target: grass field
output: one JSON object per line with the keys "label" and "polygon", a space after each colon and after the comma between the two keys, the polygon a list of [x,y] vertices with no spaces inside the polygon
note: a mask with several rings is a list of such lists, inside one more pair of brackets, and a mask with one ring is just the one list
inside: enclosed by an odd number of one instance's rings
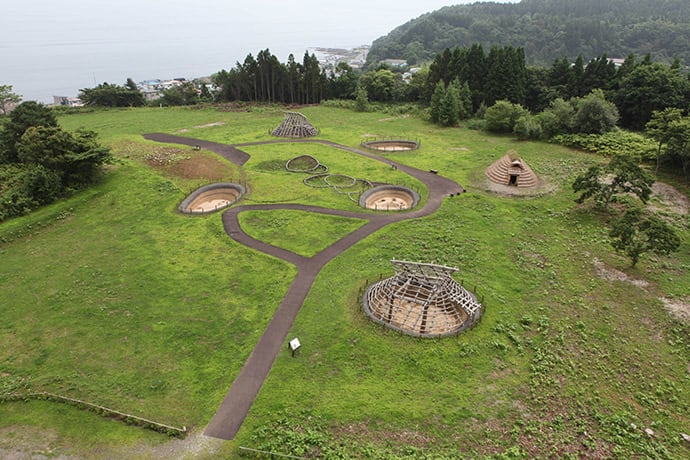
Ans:
{"label": "grass field", "polygon": [[[669,257],[645,256],[635,268],[610,248],[606,223],[611,217],[575,203],[570,186],[574,176],[602,158],[548,144],[516,141],[462,128],[442,129],[414,118],[319,107],[300,109],[321,132],[320,138],[355,147],[368,135],[421,138],[421,150],[385,156],[421,169],[435,169],[468,189],[466,194],[446,199],[439,212],[426,218],[396,223],[368,237],[328,264],[319,276],[290,332],[304,344],[296,358],[280,354],[236,440],[205,446],[198,436],[214,413],[297,272],[291,265],[237,244],[223,232],[220,214],[198,217],[180,216],[175,208],[190,191],[210,181],[239,180],[239,169],[212,154],[143,141],[141,133],[164,132],[228,143],[261,142],[282,119],[280,109],[266,108],[232,113],[211,108],[117,110],[61,116],[60,123],[69,130],[82,126],[98,131],[102,140],[113,147],[117,160],[98,186],[27,216],[0,224],[0,393],[50,391],[192,430],[189,440],[178,441],[53,402],[0,403],[0,456],[15,451],[45,456],[108,457],[239,457],[241,446],[287,454],[326,458],[590,457],[685,458],[690,450],[680,433],[690,434],[690,327],[668,314],[662,299],[690,303],[690,220],[659,198],[652,200],[683,237],[681,251]],[[483,296],[487,312],[476,328],[449,339],[420,340],[384,330],[367,320],[361,309],[361,293],[368,283],[393,273],[390,259],[434,262],[460,268],[456,278]],[[244,203],[301,203],[357,211],[358,207],[344,195],[303,185],[304,175],[286,172],[284,163],[297,155],[311,154],[337,174],[410,186],[424,192],[422,184],[385,165],[322,145],[287,143],[245,147],[252,158],[243,168],[250,191]],[[308,257],[361,225],[362,221],[291,211],[241,213],[241,225],[254,237]],[[554,191],[536,198],[515,198],[489,193],[484,184],[483,169],[513,148]],[[674,184],[688,198],[688,186]]]}

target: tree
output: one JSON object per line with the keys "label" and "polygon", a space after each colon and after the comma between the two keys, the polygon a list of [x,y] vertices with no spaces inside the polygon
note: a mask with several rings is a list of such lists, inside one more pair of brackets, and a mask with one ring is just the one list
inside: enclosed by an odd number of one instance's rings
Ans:
{"label": "tree", "polygon": [[538,139],[542,138],[543,132],[540,123],[535,117],[528,113],[527,113],[519,117],[513,128],[513,132],[519,140]]}
{"label": "tree", "polygon": [[506,100],[513,103],[521,104],[525,101],[527,75],[524,52],[523,48],[515,48],[507,46],[502,48],[494,47],[491,49],[487,58],[487,72],[485,77],[484,94],[488,104],[492,104],[499,100]]}
{"label": "tree", "polygon": [[209,103],[213,101],[213,96],[210,91],[206,83],[205,82],[201,84],[201,86],[199,96],[199,101],[205,103]]}
{"label": "tree", "polygon": [[618,110],[614,104],[606,100],[604,93],[601,89],[595,89],[590,94],[576,102],[577,109],[574,119],[574,127],[577,132],[591,134],[602,134],[610,131],[614,129],[618,120]]}
{"label": "tree", "polygon": [[459,122],[460,116],[460,86],[457,79],[447,87],[443,99],[442,97],[438,122],[443,126],[454,126]]}
{"label": "tree", "polygon": [[12,91],[13,86],[9,85],[0,85],[0,111],[2,116],[6,116],[11,109],[22,100],[21,96],[17,94]]}
{"label": "tree", "polygon": [[453,83],[457,86],[458,90],[459,103],[458,106],[458,116],[459,120],[467,119],[471,117],[473,112],[472,97],[472,93],[467,80],[461,84],[457,78]]}
{"label": "tree", "polygon": [[369,101],[389,102],[395,100],[397,96],[401,93],[402,83],[402,76],[393,72],[389,69],[382,68],[374,71],[369,71],[362,75],[360,79],[360,85],[367,90]]}
{"label": "tree", "polygon": [[93,88],[84,88],[80,90],[79,98],[86,106],[113,107],[136,107],[143,106],[145,102],[143,95],[132,80],[128,79],[126,85],[122,86],[105,82]]}
{"label": "tree", "polygon": [[60,197],[64,192],[64,188],[61,182],[61,178],[59,173],[39,165],[35,165],[28,167],[24,167],[20,176],[19,183],[19,189],[22,196],[30,197],[30,201],[37,206],[51,203]]}
{"label": "tree", "polygon": [[680,119],[669,123],[668,130],[669,135],[667,145],[667,154],[672,160],[681,165],[686,181],[689,179],[690,167],[690,117],[684,117]]}
{"label": "tree", "polygon": [[653,112],[667,108],[687,108],[688,101],[687,97],[690,93],[690,81],[676,69],[657,63],[642,64],[637,66],[627,75],[621,79],[615,100],[620,113],[623,126],[638,130],[642,130],[651,117]]}
{"label": "tree", "polygon": [[369,104],[366,88],[358,87],[357,91],[355,103],[355,107],[356,111],[361,112],[366,112]]}
{"label": "tree", "polygon": [[96,133],[91,131],[78,130],[73,134],[63,131],[57,124],[53,112],[40,104],[31,101],[20,105],[10,115],[1,133],[3,144],[11,147],[12,157],[7,157],[8,163],[0,166],[0,220],[27,213],[38,206],[49,203],[68,192],[82,187],[95,181],[100,175],[102,165],[111,159],[109,149],[100,145],[96,140]]}
{"label": "tree", "polygon": [[580,54],[574,63],[570,66],[568,74],[567,93],[570,97],[579,97],[584,95],[582,87],[583,87],[583,80],[585,71],[584,66],[584,60],[582,54]]}
{"label": "tree", "polygon": [[622,252],[630,258],[633,268],[637,263],[641,255],[650,251],[659,255],[668,255],[678,250],[681,242],[674,230],[664,221],[655,215],[644,215],[641,209],[635,208],[626,211],[624,215],[613,224],[609,235],[612,239],[611,245],[618,251]]}
{"label": "tree", "polygon": [[80,188],[95,181],[103,164],[111,159],[109,149],[98,144],[96,140],[96,133],[91,131],[79,130],[73,135],[56,126],[39,126],[28,128],[17,145],[18,158],[23,164],[39,166],[58,174],[63,189],[75,189]]}
{"label": "tree", "polygon": [[513,104],[505,100],[500,100],[486,110],[484,116],[487,130],[498,133],[512,133],[518,119],[522,116],[528,114],[528,112],[525,108],[518,104]]}
{"label": "tree", "polygon": [[632,194],[638,197],[645,204],[651,195],[651,187],[655,181],[653,177],[641,168],[633,156],[625,155],[617,155],[604,167],[597,165],[590,167],[587,171],[576,178],[572,187],[575,193],[582,193],[575,201],[580,204],[592,197],[599,206],[606,208],[615,196],[622,194]]}
{"label": "tree", "polygon": [[682,111],[677,108],[668,108],[662,111],[654,111],[649,122],[645,126],[645,134],[658,142],[658,148],[656,158],[656,167],[655,174],[658,174],[659,167],[662,154],[662,147],[667,144],[673,135],[672,125],[682,119]]}
{"label": "tree", "polygon": [[345,62],[339,62],[331,72],[328,80],[329,84],[328,97],[338,99],[351,99],[356,96],[358,79],[352,67]]}
{"label": "tree", "polygon": [[526,69],[526,86],[525,105],[527,109],[534,113],[540,112],[546,109],[552,101],[556,98],[556,91],[548,85],[549,70],[541,67],[530,67]]}
{"label": "tree", "polygon": [[53,127],[57,126],[57,120],[53,111],[44,105],[34,101],[27,101],[18,105],[10,114],[0,131],[0,163],[12,163],[17,161],[17,144],[28,128],[35,126],[40,126]]}
{"label": "tree", "polygon": [[608,59],[606,55],[602,55],[597,58],[590,60],[585,69],[582,78],[581,90],[583,94],[587,94],[596,89],[602,89],[606,90],[610,89],[615,82],[616,78],[616,69],[614,63]]}
{"label": "tree", "polygon": [[472,96],[472,111],[476,112],[482,103],[486,100],[485,89],[485,82],[487,71],[487,64],[486,55],[481,44],[474,43],[467,51],[465,64],[461,70],[460,80],[468,83]]}
{"label": "tree", "polygon": [[430,109],[430,118],[433,123],[439,123],[441,118],[442,106],[444,98],[445,100],[446,89],[445,84],[441,79],[437,83],[431,98]]}
{"label": "tree", "polygon": [[200,102],[200,93],[196,86],[191,82],[187,81],[163,91],[159,102],[167,106],[173,106],[194,105]]}
{"label": "tree", "polygon": [[573,94],[569,94],[569,86],[571,79],[570,63],[567,58],[564,58],[555,60],[552,66],[549,70],[549,75],[548,79],[549,85],[555,92],[559,96],[564,99],[570,98]]}
{"label": "tree", "polygon": [[547,109],[538,116],[545,136],[549,138],[559,134],[572,133],[575,122],[575,109],[571,103],[561,98],[556,98]]}

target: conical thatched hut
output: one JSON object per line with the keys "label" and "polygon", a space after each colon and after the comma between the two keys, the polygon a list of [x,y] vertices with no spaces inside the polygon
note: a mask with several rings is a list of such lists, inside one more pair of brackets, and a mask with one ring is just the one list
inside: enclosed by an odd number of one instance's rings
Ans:
{"label": "conical thatched hut", "polygon": [[511,186],[522,188],[537,188],[539,185],[539,178],[531,169],[524,160],[520,159],[515,151],[511,151],[487,168],[486,175],[490,181],[500,185]]}
{"label": "conical thatched hut", "polygon": [[435,337],[455,334],[467,328],[477,321],[481,315],[481,307],[476,298],[453,279],[451,274],[458,269],[439,265],[399,261],[392,260],[396,273],[393,277],[377,282],[368,288],[364,297],[364,310],[371,319],[385,326],[411,335],[425,337]]}
{"label": "conical thatched hut", "polygon": [[281,125],[274,129],[271,133],[274,136],[280,137],[301,138],[314,136],[318,134],[318,130],[312,126],[303,114],[296,112],[285,112],[285,117]]}

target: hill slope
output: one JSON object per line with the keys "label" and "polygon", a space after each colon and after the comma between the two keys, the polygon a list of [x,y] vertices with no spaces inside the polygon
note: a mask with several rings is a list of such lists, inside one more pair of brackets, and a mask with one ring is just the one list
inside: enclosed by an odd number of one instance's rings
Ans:
{"label": "hill slope", "polygon": [[414,63],[432,58],[434,54],[444,49],[480,43],[486,48],[496,45],[523,46],[529,64],[550,65],[556,58],[583,56],[586,60],[604,54],[610,57],[624,57],[631,53],[644,55],[650,53],[655,60],[672,60],[679,57],[685,65],[690,64],[690,2],[682,0],[582,0],[575,2],[568,0],[523,0],[517,4],[479,3],[446,7],[412,20],[374,41],[367,62],[372,63],[388,58],[403,58]]}

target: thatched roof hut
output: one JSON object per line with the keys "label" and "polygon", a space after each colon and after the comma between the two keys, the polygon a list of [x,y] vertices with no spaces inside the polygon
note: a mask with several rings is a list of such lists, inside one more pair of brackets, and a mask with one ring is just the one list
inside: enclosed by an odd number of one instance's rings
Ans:
{"label": "thatched roof hut", "polygon": [[526,162],[519,157],[515,151],[511,151],[487,168],[486,175],[490,181],[500,185],[511,186],[522,188],[537,188],[539,185],[539,179]]}

